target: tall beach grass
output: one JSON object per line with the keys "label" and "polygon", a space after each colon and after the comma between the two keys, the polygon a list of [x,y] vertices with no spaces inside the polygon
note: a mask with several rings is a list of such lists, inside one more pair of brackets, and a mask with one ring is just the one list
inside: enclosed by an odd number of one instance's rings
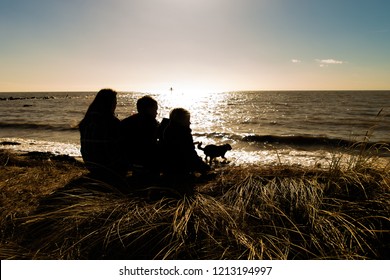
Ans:
{"label": "tall beach grass", "polygon": [[[84,168],[80,163],[56,158],[27,158],[2,151],[0,156],[1,174],[1,225],[0,259],[279,259],[388,259],[390,248],[390,167],[373,154],[374,146],[368,154],[368,148],[353,154],[335,154],[327,166],[300,167],[283,165],[226,167],[218,169],[215,179],[191,183],[195,193],[178,196],[156,183],[148,183],[136,191],[127,194],[108,184],[87,177]],[[130,179],[126,187],[130,189],[134,187]]]}

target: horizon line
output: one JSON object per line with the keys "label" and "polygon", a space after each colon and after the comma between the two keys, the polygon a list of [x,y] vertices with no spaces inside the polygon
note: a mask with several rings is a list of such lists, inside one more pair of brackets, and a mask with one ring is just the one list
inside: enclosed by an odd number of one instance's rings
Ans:
{"label": "horizon line", "polygon": [[[241,92],[256,92],[289,91],[293,92],[296,91],[315,91],[319,92],[320,91],[324,92],[339,91],[390,91],[390,87],[389,89],[251,89],[231,90],[213,91],[208,93],[218,93]],[[1,94],[8,93],[47,93],[45,92],[52,93],[81,93],[83,92],[88,93],[93,92],[97,92],[102,89],[109,88],[114,90],[119,93],[156,93],[161,92],[161,90],[157,91],[158,90],[147,90],[143,91],[135,90],[117,90],[111,87],[102,87],[101,89],[95,90],[48,90],[18,91],[0,91]],[[171,91],[168,88],[167,91]],[[203,92],[200,89],[199,92]],[[182,93],[186,93],[184,90]]]}

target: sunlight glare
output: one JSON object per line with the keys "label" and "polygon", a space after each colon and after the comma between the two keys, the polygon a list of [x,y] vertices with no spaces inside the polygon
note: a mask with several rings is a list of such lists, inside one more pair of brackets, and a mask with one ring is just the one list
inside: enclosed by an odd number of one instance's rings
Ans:
{"label": "sunlight glare", "polygon": [[208,102],[212,101],[208,96],[213,93],[216,93],[216,91],[210,88],[202,87],[197,87],[189,85],[180,85],[176,87],[175,86],[169,87],[162,91],[157,92],[160,98],[164,105],[171,108],[175,108],[180,107],[190,110],[197,106],[197,103],[207,101]]}
{"label": "sunlight glare", "polygon": [[168,87],[166,90],[159,92],[155,92],[159,105],[159,118],[168,118],[169,114],[172,109],[181,107],[187,110],[191,113],[191,120],[192,126],[197,128],[204,133],[205,132],[212,132],[215,130],[215,126],[219,126],[222,120],[219,120],[218,115],[212,113],[218,111],[219,107],[225,102],[224,94],[204,88],[196,87],[181,87],[176,88],[172,87],[172,89]]}

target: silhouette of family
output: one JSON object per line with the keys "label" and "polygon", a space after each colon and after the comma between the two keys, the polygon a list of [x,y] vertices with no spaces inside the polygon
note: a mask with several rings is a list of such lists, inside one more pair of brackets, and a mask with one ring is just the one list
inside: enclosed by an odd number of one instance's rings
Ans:
{"label": "silhouette of family", "polygon": [[195,173],[205,174],[210,170],[210,166],[203,161],[197,154],[194,143],[190,126],[190,112],[182,108],[175,108],[170,112],[169,119],[163,119],[161,124],[156,120],[158,108],[158,102],[149,96],[144,96],[137,100],[137,113],[130,116],[121,121],[114,115],[117,103],[117,92],[111,89],[102,89],[97,94],[79,125],[82,157],[86,167],[93,177],[110,182],[126,179],[127,171],[132,171],[133,176],[142,176],[149,179],[162,177],[170,182],[182,182],[192,179]]}

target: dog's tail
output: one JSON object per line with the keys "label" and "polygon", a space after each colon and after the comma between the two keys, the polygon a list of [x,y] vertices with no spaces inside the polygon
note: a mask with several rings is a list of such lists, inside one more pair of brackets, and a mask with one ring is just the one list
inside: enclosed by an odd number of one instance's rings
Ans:
{"label": "dog's tail", "polygon": [[197,147],[198,149],[203,150],[205,149],[202,147],[201,148],[202,142],[198,142]]}

